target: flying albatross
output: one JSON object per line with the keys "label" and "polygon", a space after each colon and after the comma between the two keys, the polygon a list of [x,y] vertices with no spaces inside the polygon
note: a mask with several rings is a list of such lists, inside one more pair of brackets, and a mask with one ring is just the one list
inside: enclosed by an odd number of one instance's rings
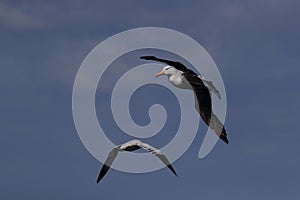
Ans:
{"label": "flying albatross", "polygon": [[167,64],[162,70],[162,71],[156,74],[155,77],[158,77],[162,75],[167,75],[170,83],[176,87],[183,89],[189,89],[194,91],[195,97],[195,105],[196,109],[204,121],[219,137],[223,141],[228,144],[229,142],[224,126],[222,123],[212,111],[212,104],[210,92],[215,94],[220,99],[221,97],[219,92],[214,86],[211,81],[206,80],[184,65],[179,62],[158,58],[154,56],[142,56],[141,59],[161,62]]}
{"label": "flying albatross", "polygon": [[104,176],[105,176],[111,165],[115,159],[119,151],[127,151],[129,152],[137,150],[141,148],[144,149],[158,157],[173,173],[177,176],[177,175],[174,169],[168,160],[165,155],[162,154],[159,150],[154,147],[151,146],[138,140],[132,140],[127,142],[112,149],[109,154],[103,166],[100,171],[96,182],[99,183]]}

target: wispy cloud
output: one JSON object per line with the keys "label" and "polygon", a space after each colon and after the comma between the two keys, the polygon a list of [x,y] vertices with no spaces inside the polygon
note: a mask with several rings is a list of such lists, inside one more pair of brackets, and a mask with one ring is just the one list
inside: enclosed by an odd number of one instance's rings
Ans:
{"label": "wispy cloud", "polygon": [[38,28],[42,26],[43,25],[42,20],[31,15],[20,8],[16,7],[10,6],[2,2],[0,2],[0,22],[6,25],[7,26],[18,29]]}

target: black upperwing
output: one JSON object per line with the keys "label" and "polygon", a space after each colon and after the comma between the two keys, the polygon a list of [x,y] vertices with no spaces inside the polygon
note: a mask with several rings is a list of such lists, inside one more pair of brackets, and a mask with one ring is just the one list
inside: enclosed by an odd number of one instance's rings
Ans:
{"label": "black upperwing", "polygon": [[183,72],[189,72],[196,75],[196,73],[189,69],[183,64],[181,62],[168,60],[155,57],[156,56],[141,56],[140,58],[145,60],[149,60],[165,63]]}
{"label": "black upperwing", "polygon": [[97,181],[95,182],[99,183],[106,174],[110,168],[111,165],[115,159],[117,155],[119,150],[118,148],[115,148],[111,150],[106,160],[101,169],[97,178]]}
{"label": "black upperwing", "polygon": [[188,72],[185,72],[181,75],[183,75],[190,85],[195,93],[197,102],[194,102],[198,104],[199,108],[200,115],[207,125],[209,125],[210,121],[210,117],[212,112],[212,103],[210,93],[208,89],[204,84],[202,80],[196,75],[192,74]]}
{"label": "black upperwing", "polygon": [[138,145],[142,148],[153,154],[157,157],[172,171],[174,175],[178,176],[175,170],[165,155],[160,152],[159,150],[152,146],[148,144],[141,142],[136,145]]}
{"label": "black upperwing", "polygon": [[[141,59],[150,60],[161,62],[165,63],[183,72],[183,75],[189,83],[193,89],[194,92],[197,98],[197,102],[199,109],[200,115],[206,124],[211,127],[220,138],[221,139],[226,143],[230,142],[228,141],[226,131],[223,124],[222,123],[212,111],[212,103],[210,93],[208,89],[204,84],[203,82],[194,71],[191,70],[181,63],[176,61],[172,61],[155,57],[156,56],[142,56]],[[214,124],[210,126],[211,121]]]}
{"label": "black upperwing", "polygon": [[167,167],[171,170],[174,175],[178,176],[175,170],[167,158],[164,154],[155,154]]}
{"label": "black upperwing", "polygon": [[229,142],[226,131],[223,124],[222,123],[213,112],[212,109],[212,102],[209,90],[208,89],[204,84],[202,80],[196,75],[189,72],[184,72],[183,75],[185,78],[189,83],[193,89],[194,93],[195,93],[197,102],[194,102],[198,105],[199,109],[200,115],[203,120],[209,127],[213,129],[215,133],[219,136],[221,140],[228,144]]}

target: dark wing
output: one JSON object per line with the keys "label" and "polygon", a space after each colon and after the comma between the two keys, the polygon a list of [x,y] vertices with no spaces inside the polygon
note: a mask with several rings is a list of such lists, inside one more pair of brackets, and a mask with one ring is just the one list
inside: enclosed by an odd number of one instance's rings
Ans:
{"label": "dark wing", "polygon": [[214,131],[220,138],[222,140],[227,144],[229,143],[229,139],[228,141],[226,130],[223,124],[222,123],[217,117],[214,113],[212,113],[210,121],[210,125],[211,127]]}
{"label": "dark wing", "polygon": [[99,183],[101,180],[106,174],[117,155],[119,150],[118,148],[113,148],[115,149],[111,150],[101,170],[100,171],[96,182]]}
{"label": "dark wing", "polygon": [[196,75],[196,73],[189,69],[184,65],[181,63],[177,61],[173,61],[164,59],[158,58],[154,56],[142,56],[139,58],[146,60],[151,60],[160,62],[165,63],[183,72],[188,72]]}
{"label": "dark wing", "polygon": [[198,111],[201,117],[204,121],[225,143],[229,143],[224,125],[222,123],[212,111],[212,106],[210,93],[208,89],[204,84],[202,80],[196,75],[192,74],[188,72],[184,72],[183,75],[192,87],[196,97],[197,102],[195,102],[198,109]]}
{"label": "dark wing", "polygon": [[137,145],[151,153],[158,157],[177,177],[177,174],[175,170],[172,166],[170,162],[168,160],[166,156],[162,154],[159,150],[154,147],[153,147],[148,144],[142,142],[138,142],[140,143],[137,143]]}
{"label": "dark wing", "polygon": [[[195,72],[190,69],[189,69],[184,65],[181,63],[176,61],[172,61],[155,57],[156,56],[142,56],[139,58],[146,60],[151,60],[160,62],[165,63],[171,66],[172,66],[178,70],[183,71],[181,72],[186,72],[192,75],[198,75]],[[212,82],[213,81],[210,81],[204,80],[206,84],[210,87],[211,91],[212,92],[216,94],[219,99],[221,99],[220,93],[219,92],[214,86]],[[199,78],[201,78],[200,76]]]}
{"label": "dark wing", "polygon": [[196,97],[197,102],[195,102],[201,117],[204,121],[225,143],[226,143],[230,142],[228,141],[226,131],[223,124],[222,123],[212,111],[212,106],[210,93],[208,89],[204,84],[202,80],[200,79],[196,73],[189,69],[184,65],[182,63],[168,60],[155,57],[156,56],[142,56],[141,59],[150,60],[161,62],[165,63],[183,72],[183,75],[192,87]]}
{"label": "dark wing", "polygon": [[175,170],[168,160],[166,156],[164,154],[160,153],[161,154],[154,154],[167,166],[173,173],[174,174],[177,176],[178,176]]}

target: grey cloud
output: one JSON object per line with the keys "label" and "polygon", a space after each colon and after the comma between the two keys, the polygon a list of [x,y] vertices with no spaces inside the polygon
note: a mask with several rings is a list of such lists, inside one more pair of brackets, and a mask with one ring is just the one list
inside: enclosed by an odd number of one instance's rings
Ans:
{"label": "grey cloud", "polygon": [[[176,199],[189,193],[191,197],[210,199],[226,198],[237,199],[296,199],[299,195],[299,155],[299,137],[297,133],[299,113],[299,54],[300,30],[299,25],[299,1],[227,1],[204,1],[73,1],[17,1],[4,1],[0,3],[1,48],[0,63],[2,71],[0,78],[0,88],[2,92],[0,110],[1,124],[0,147],[2,160],[1,164],[0,197],[8,199],[33,198],[39,197],[63,199],[70,196],[74,199],[93,198],[123,198],[124,194],[135,193],[137,198],[143,195],[147,200],[159,197]],[[197,155],[203,136],[204,128],[200,130],[195,142],[184,156],[175,163],[180,175],[177,181],[160,171],[144,175],[126,174],[111,170],[109,181],[105,181],[101,186],[93,184],[100,164],[89,155],[80,142],[73,124],[71,105],[72,85],[77,71],[83,59],[94,46],[108,37],[121,31],[142,26],[159,26],[178,30],[192,37],[201,43],[215,60],[224,79],[228,100],[228,114],[225,123],[232,141],[229,146],[217,145],[216,149],[204,160],[198,160]],[[125,59],[119,66],[129,67],[134,62]],[[122,142],[115,128],[110,134],[118,141]],[[128,180],[140,183],[132,187],[127,184]],[[156,192],[146,195],[150,186]],[[169,103],[164,99],[162,103]]]}
{"label": "grey cloud", "polygon": [[32,15],[21,8],[20,7],[8,5],[3,2],[0,2],[0,22],[4,23],[7,26],[18,30],[27,29],[34,29],[41,28],[43,25],[43,21],[40,19],[33,16]]}

